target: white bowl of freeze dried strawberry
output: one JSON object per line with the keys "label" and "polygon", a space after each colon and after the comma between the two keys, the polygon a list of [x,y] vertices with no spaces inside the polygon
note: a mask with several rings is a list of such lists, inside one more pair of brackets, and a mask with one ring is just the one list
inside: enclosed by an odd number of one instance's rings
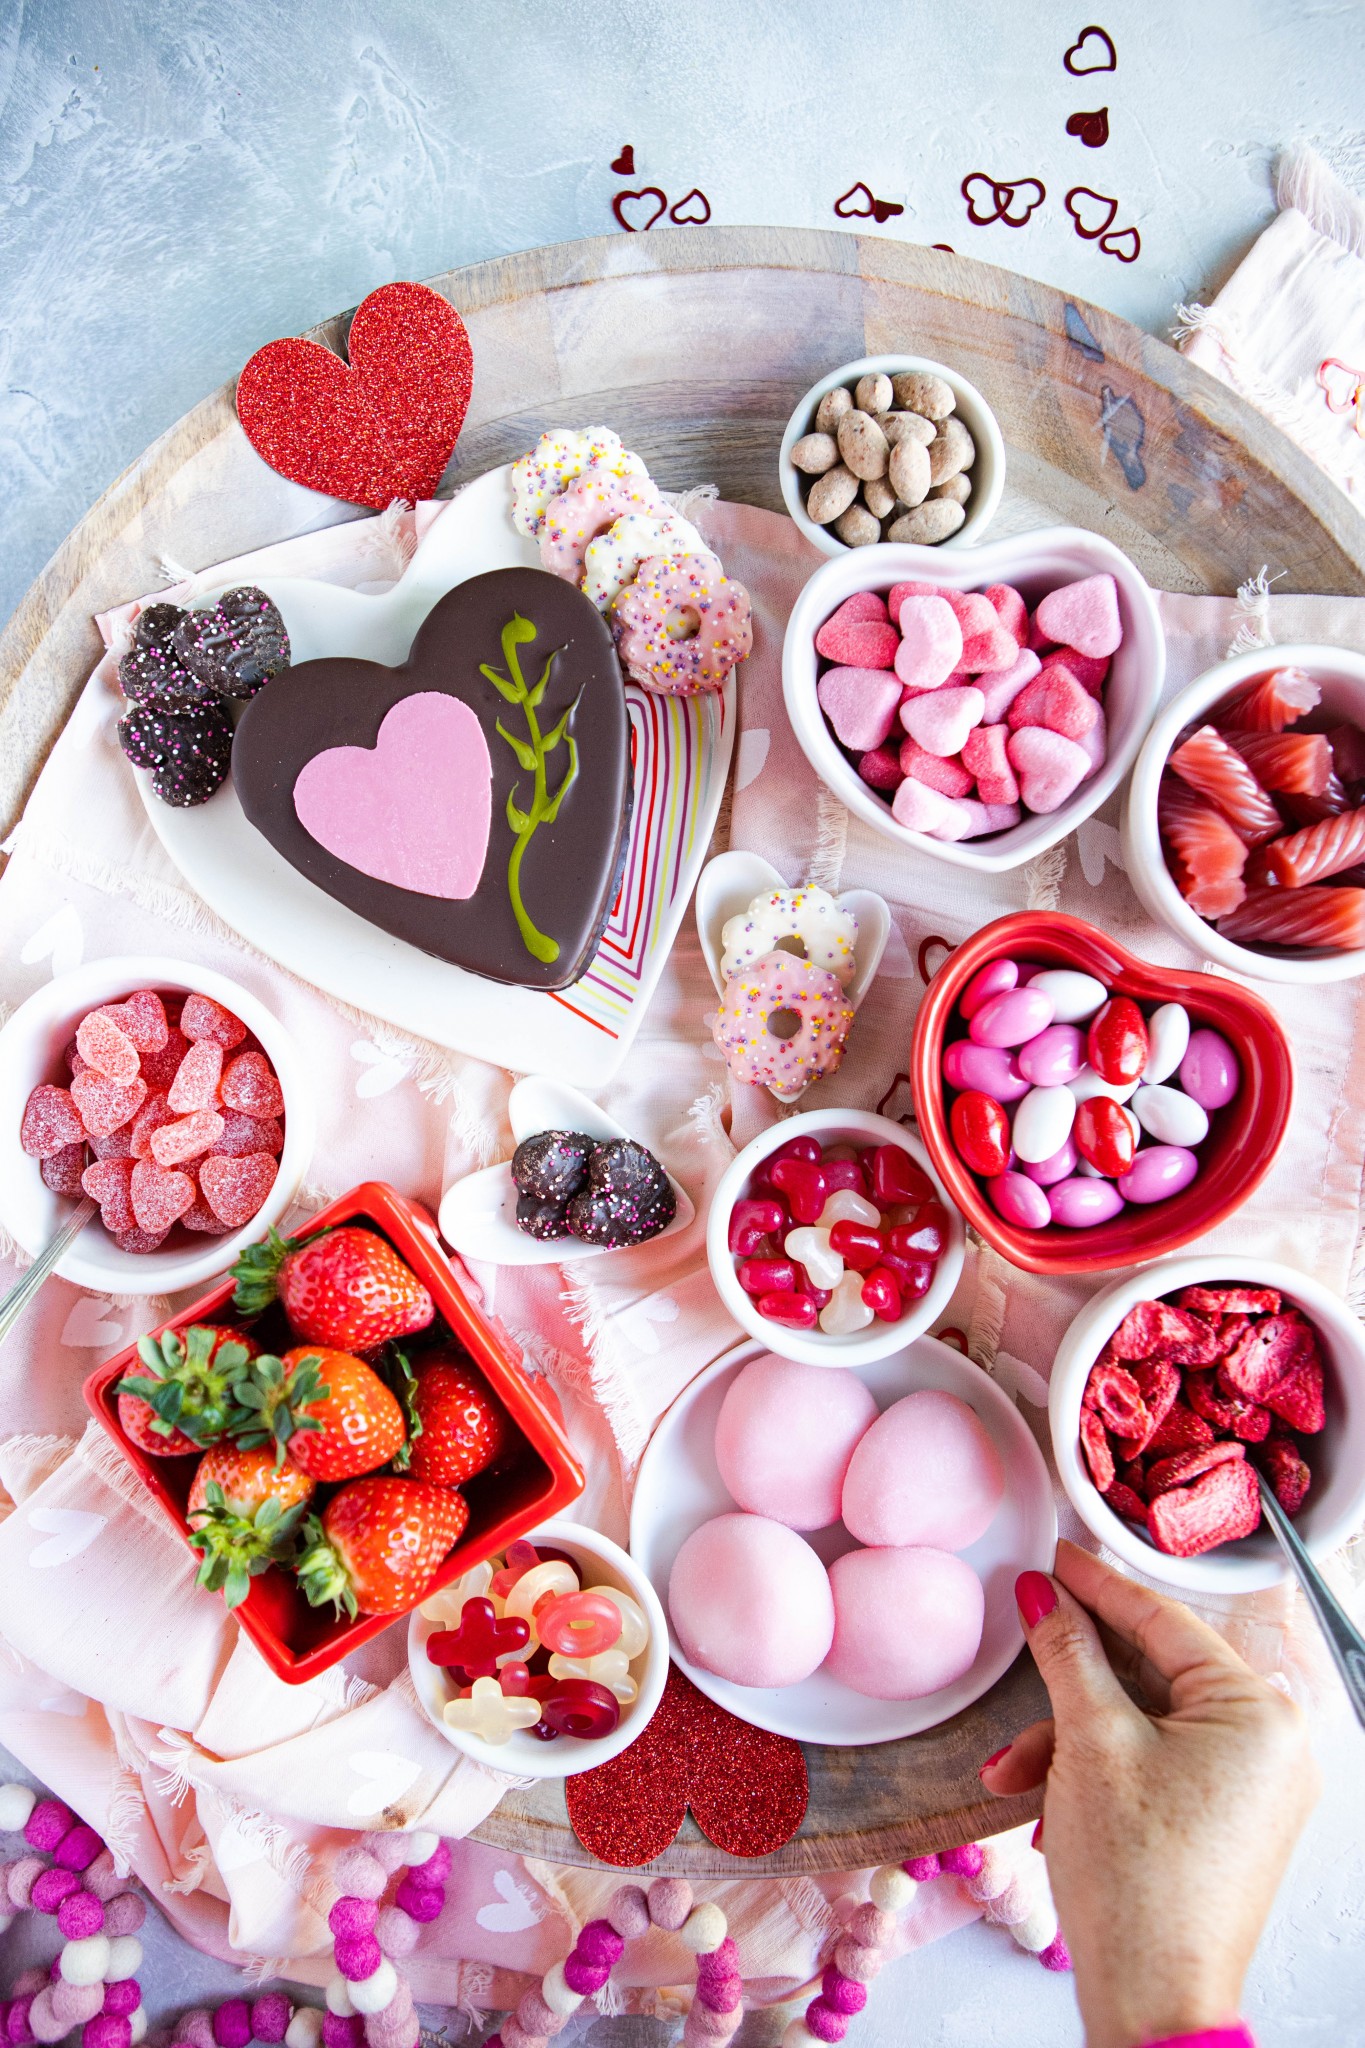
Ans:
{"label": "white bowl of freeze dried strawberry", "polygon": [[1211,1255],[1163,1260],[1127,1275],[1094,1297],[1072,1322],[1057,1352],[1050,1383],[1049,1418],[1059,1474],[1069,1498],[1092,1533],[1135,1569],[1187,1591],[1229,1594],[1255,1591],[1281,1581],[1289,1571],[1260,1507],[1259,1478],[1263,1474],[1312,1554],[1321,1558],[1348,1540],[1365,1521],[1365,1331],[1341,1299],[1308,1275],[1264,1259]]}

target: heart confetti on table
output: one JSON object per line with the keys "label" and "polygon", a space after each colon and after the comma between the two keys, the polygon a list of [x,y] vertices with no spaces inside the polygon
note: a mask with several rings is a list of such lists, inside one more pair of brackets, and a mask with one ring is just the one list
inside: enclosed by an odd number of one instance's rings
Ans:
{"label": "heart confetti on table", "polygon": [[1118,200],[1081,185],[1069,189],[1064,198],[1065,208],[1081,238],[1091,240],[1100,238],[1111,228],[1118,211]]}
{"label": "heart confetti on table", "polygon": [[1114,43],[1107,31],[1098,25],[1084,27],[1074,44],[1067,49],[1063,58],[1064,67],[1070,75],[1080,77],[1096,73],[1113,72],[1117,67],[1117,57]]}
{"label": "heart confetti on table", "polygon": [[471,399],[473,350],[462,317],[437,293],[418,283],[400,282],[379,288],[363,301],[353,317],[347,340],[348,362],[317,342],[298,337],[272,341],[254,353],[239,376],[236,398],[239,421],[258,455],[288,479],[340,499],[382,510],[396,498],[414,502],[433,496],[458,438]]}
{"label": "heart confetti on table", "polygon": [[668,207],[667,195],[662,189],[654,186],[647,186],[636,190],[627,190],[616,193],[611,203],[613,213],[620,227],[627,232],[646,232],[662,218]]}
{"label": "heart confetti on table", "polygon": [[796,1741],[748,1725],[705,1697],[675,1666],[670,1666],[662,1701],[644,1732],[618,1757],[565,1781],[568,1818],[581,1844],[602,1861],[622,1869],[648,1864],[673,1841],[689,1807],[699,1827],[718,1848],[737,1857],[771,1854],[798,1831],[809,1801],[805,1757]]}
{"label": "heart confetti on table", "polygon": [[711,207],[708,197],[699,189],[694,187],[670,208],[669,217],[675,224],[705,224],[711,219]]}
{"label": "heart confetti on table", "polygon": [[834,202],[834,214],[840,218],[874,218],[879,224],[904,213],[904,204],[875,197],[865,182],[859,180]]}
{"label": "heart confetti on table", "polygon": [[1011,227],[1023,227],[1046,197],[1046,187],[1034,177],[999,182],[983,172],[972,172],[963,179],[960,190],[967,203],[968,218],[974,225],[987,226],[998,220]]}
{"label": "heart confetti on table", "polygon": [[1069,117],[1066,124],[1066,134],[1078,138],[1087,148],[1101,148],[1109,141],[1109,124],[1107,106],[1091,112],[1076,112]]}
{"label": "heart confetti on table", "polygon": [[610,167],[613,172],[619,175],[626,176],[633,175],[635,171],[635,159],[633,145],[626,143],[616,158],[612,160]]}

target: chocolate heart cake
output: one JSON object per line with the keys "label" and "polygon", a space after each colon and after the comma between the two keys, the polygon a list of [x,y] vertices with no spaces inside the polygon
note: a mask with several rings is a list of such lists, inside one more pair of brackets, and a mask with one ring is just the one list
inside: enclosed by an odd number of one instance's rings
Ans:
{"label": "chocolate heart cake", "polygon": [[621,877],[632,794],[629,719],[611,633],[595,606],[571,584],[544,571],[517,568],[477,576],[442,597],[419,630],[407,662],[397,669],[340,657],[303,663],[277,676],[245,707],[231,753],[234,782],[246,817],[296,869],[366,920],[437,957],[495,980],[545,990],[564,989],[580,977],[595,952]]}

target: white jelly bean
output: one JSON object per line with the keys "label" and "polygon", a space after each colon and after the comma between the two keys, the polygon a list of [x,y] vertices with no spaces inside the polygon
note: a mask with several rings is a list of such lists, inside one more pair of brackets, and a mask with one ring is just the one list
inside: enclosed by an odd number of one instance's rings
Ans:
{"label": "white jelly bean", "polygon": [[1075,1079],[1067,1085],[1077,1104],[1097,1096],[1106,1096],[1122,1104],[1130,1099],[1138,1084],[1136,1080],[1125,1084],[1117,1084],[1107,1081],[1087,1064]]}
{"label": "white jelly bean", "polygon": [[1032,988],[1040,989],[1052,999],[1055,1020],[1062,1023],[1074,1023],[1086,1020],[1095,1014],[1108,997],[1108,990],[1098,979],[1077,970],[1049,969],[1032,976],[1027,985]]}
{"label": "white jelly bean", "polygon": [[1184,1147],[1196,1146],[1208,1135],[1209,1115],[1195,1100],[1178,1089],[1158,1083],[1139,1087],[1132,1100],[1132,1111],[1144,1131],[1161,1144]]}
{"label": "white jelly bean", "polygon": [[843,1272],[833,1289],[830,1300],[820,1312],[819,1320],[822,1331],[833,1335],[852,1334],[868,1326],[874,1320],[874,1312],[862,1299],[863,1276],[855,1271]]}
{"label": "white jelly bean", "polygon": [[839,1189],[827,1199],[815,1227],[827,1232],[839,1221],[846,1220],[876,1227],[882,1222],[881,1213],[874,1203],[849,1188]]}
{"label": "white jelly bean", "polygon": [[1142,1127],[1132,1107],[1119,1105],[1132,1133],[1135,1150],[1141,1142],[1142,1134]]}
{"label": "white jelly bean", "polygon": [[822,1290],[835,1288],[844,1273],[844,1261],[841,1254],[831,1249],[829,1228],[803,1226],[789,1232],[784,1241],[784,1249],[788,1257],[803,1265],[812,1286]]}
{"label": "white jelly bean", "polygon": [[1029,1163],[1047,1160],[1059,1151],[1070,1134],[1076,1107],[1075,1100],[1069,1088],[1060,1085],[1051,1087],[1035,1087],[1019,1104],[1014,1114],[1012,1137],[1014,1150],[1020,1161]]}
{"label": "white jelly bean", "polygon": [[1149,1055],[1140,1078],[1144,1084],[1164,1083],[1176,1071],[1185,1055],[1190,1035],[1190,1023],[1187,1011],[1178,1002],[1159,1006],[1147,1020],[1149,1039]]}

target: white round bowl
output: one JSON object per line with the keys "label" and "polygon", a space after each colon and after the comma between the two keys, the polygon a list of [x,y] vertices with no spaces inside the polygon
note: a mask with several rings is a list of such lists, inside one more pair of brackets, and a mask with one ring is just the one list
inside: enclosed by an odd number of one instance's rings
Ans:
{"label": "white round bowl", "polygon": [[[776,1355],[819,1366],[840,1367],[859,1366],[902,1350],[943,1315],[960,1279],[965,1249],[965,1224],[919,1139],[890,1118],[854,1109],[827,1108],[805,1112],[783,1120],[751,1142],[736,1157],[717,1184],[707,1219],[707,1256],[713,1280],[726,1308],[743,1328]],[[735,1257],[728,1248],[730,1216],[756,1168],[772,1153],[798,1136],[813,1136],[824,1146],[850,1143],[861,1146],[897,1143],[929,1176],[948,1219],[947,1242],[930,1289],[895,1323],[876,1320],[859,1332],[842,1335],[792,1329],[760,1315],[753,1300],[738,1283]]]}
{"label": "white round bowl", "polygon": [[[940,548],[890,544],[847,550],[815,571],[802,590],[790,615],[783,646],[783,687],[788,717],[804,753],[820,778],[854,815],[892,841],[956,866],[991,875],[1013,870],[1063,839],[1108,798],[1133,763],[1159,699],[1165,675],[1165,639],[1153,594],[1135,566],[1110,542],[1081,528],[1057,527],[1008,538],[946,558]],[[1109,742],[1106,760],[1055,813],[1026,815],[1016,827],[981,840],[942,841],[900,826],[887,803],[862,780],[831,732],[817,698],[819,663],[814,644],[817,629],[851,594],[870,589],[884,593],[899,581],[918,580],[968,591],[1000,581],[1017,587],[1032,608],[1047,590],[1103,571],[1115,576],[1124,638],[1114,657],[1104,696]]]}
{"label": "white round bowl", "polygon": [[521,1779],[562,1779],[602,1765],[625,1750],[646,1728],[662,1697],[669,1666],[668,1622],[650,1579],[619,1545],[591,1528],[569,1520],[550,1519],[521,1539],[561,1549],[583,1562],[584,1584],[613,1586],[628,1595],[643,1609],[650,1628],[649,1643],[630,1668],[640,1687],[635,1701],[622,1709],[619,1723],[612,1735],[590,1741],[565,1736],[544,1743],[525,1730],[515,1730],[506,1743],[492,1746],[476,1736],[448,1727],[442,1712],[452,1693],[444,1668],[433,1664],[425,1652],[429,1636],[450,1624],[425,1617],[419,1608],[410,1615],[408,1637],[409,1670],[417,1697],[433,1726],[455,1747],[487,1769]]}
{"label": "white round bowl", "polygon": [[1223,698],[1250,679],[1288,665],[1303,668],[1322,686],[1322,702],[1309,724],[1353,723],[1365,729],[1365,655],[1345,649],[1311,643],[1292,643],[1257,649],[1227,660],[1195,679],[1160,712],[1141,747],[1124,803],[1121,832],[1128,877],[1147,910],[1203,957],[1241,974],[1265,980],[1303,985],[1324,983],[1365,974],[1365,949],[1321,953],[1243,945],[1223,936],[1185,902],[1165,862],[1157,822],[1158,788],[1166,762],[1183,728],[1199,724]]}
{"label": "white round bowl", "polygon": [[1091,1481],[1079,1443],[1079,1421],[1086,1380],[1107,1339],[1136,1302],[1165,1296],[1184,1286],[1240,1283],[1277,1289],[1316,1325],[1326,1363],[1326,1428],[1313,1440],[1309,1457],[1314,1481],[1294,1526],[1314,1557],[1323,1557],[1342,1545],[1365,1522],[1365,1330],[1338,1295],[1304,1273],[1261,1258],[1206,1254],[1162,1260],[1123,1276],[1094,1297],[1075,1317],[1058,1348],[1050,1379],[1049,1418],[1057,1469],[1068,1497],[1091,1532],[1136,1571],[1190,1593],[1246,1594],[1281,1582],[1291,1570],[1266,1522],[1252,1535],[1198,1556],[1180,1559],[1159,1550],[1108,1506]]}
{"label": "white round bowl", "polygon": [[311,1078],[291,1036],[274,1015],[249,991],[205,966],[158,956],[126,956],[90,961],[51,981],[28,998],[0,1030],[0,1222],[29,1254],[36,1257],[72,1211],[72,1200],[51,1193],[42,1179],[39,1162],[23,1153],[18,1140],[23,1109],[32,1088],[43,1081],[69,1084],[63,1053],[82,1017],[95,1006],[116,1001],[139,988],[201,993],[233,1012],[258,1040],[275,1069],[285,1100],[285,1141],[276,1180],[261,1210],[242,1230],[177,1248],[141,1254],[122,1251],[94,1216],[55,1267],[58,1277],[99,1292],[135,1296],[170,1294],[208,1280],[229,1268],[243,1247],[258,1240],[282,1217],[297,1193],[315,1146],[315,1107]]}
{"label": "white round bowl", "polygon": [[947,539],[923,550],[930,555],[970,546],[978,541],[999,505],[1005,478],[1005,444],[996,419],[979,390],[959,373],[939,361],[911,355],[887,354],[860,358],[829,373],[810,388],[793,411],[782,440],[779,457],[779,479],[786,507],[801,532],[822,552],[832,556],[864,553],[866,549],[851,549],[828,527],[811,520],[805,509],[805,487],[810,483],[791,461],[791,451],[798,440],[814,429],[815,413],[824,394],[841,385],[851,389],[862,375],[880,372],[893,376],[914,371],[938,376],[952,388],[956,401],[955,414],[969,430],[976,447],[976,458],[968,474],[972,488],[963,525]]}

